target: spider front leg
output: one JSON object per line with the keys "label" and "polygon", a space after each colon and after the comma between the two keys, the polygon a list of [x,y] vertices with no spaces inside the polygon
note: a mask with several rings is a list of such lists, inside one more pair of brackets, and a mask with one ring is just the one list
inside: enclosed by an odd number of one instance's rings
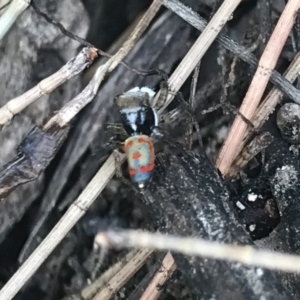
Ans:
{"label": "spider front leg", "polygon": [[[180,113],[181,115],[183,110],[190,115],[191,118],[193,116],[193,112],[190,107],[188,103],[185,100],[181,92],[179,92],[175,93],[171,91],[167,82],[166,81],[162,81],[160,85],[160,93],[156,102],[155,105],[156,110],[160,110],[165,104],[168,98],[168,94],[173,94],[179,102],[181,107],[182,105],[184,109],[182,109],[178,108],[173,110],[168,113],[169,115],[171,114],[174,116],[179,113]],[[166,113],[164,115],[167,117]]]}
{"label": "spider front leg", "polygon": [[[155,102],[150,103],[150,100],[149,103],[146,105],[153,107],[157,110],[161,109],[163,107],[167,100],[169,91],[169,86],[167,82],[168,81],[162,81],[160,84],[160,92],[158,98]],[[153,98],[152,100],[154,100]]]}
{"label": "spider front leg", "polygon": [[118,139],[123,141],[127,139],[128,137],[128,135],[124,128],[123,124],[121,123],[106,123],[105,126],[105,132],[114,137],[118,137]]}
{"label": "spider front leg", "polygon": [[120,152],[125,153],[124,147],[125,143],[124,141],[128,138],[128,135],[123,126],[123,124],[119,123],[109,123],[107,124],[106,125],[106,130],[114,135],[119,137],[118,141],[117,139],[116,141],[116,137],[114,141],[116,147],[115,148],[112,153],[114,157],[115,163],[115,167],[116,177],[120,179],[124,183],[129,186],[137,193],[139,193],[139,191],[136,187],[131,181],[124,177],[122,170],[122,161],[120,157]]}
{"label": "spider front leg", "polygon": [[115,171],[116,169],[115,173],[117,177],[122,179],[123,178],[124,178],[122,171],[122,161],[120,157],[120,153],[119,149],[114,149],[112,153],[114,157],[115,163]]}
{"label": "spider front leg", "polygon": [[[124,177],[122,170],[122,162],[120,158],[120,153],[118,149],[114,149],[113,152],[114,160],[115,158],[116,173],[115,173],[117,178],[118,178],[124,183],[128,186],[129,186],[133,189],[136,194],[139,194],[139,190],[137,188],[131,181]],[[121,152],[124,152],[124,148],[122,149],[123,151]],[[124,147],[124,142],[123,145]]]}
{"label": "spider front leg", "polygon": [[105,124],[105,130],[110,136],[111,134],[111,138],[109,142],[110,144],[114,144],[114,149],[112,154],[113,154],[115,162],[116,170],[116,176],[119,177],[123,177],[121,167],[122,163],[121,162],[120,156],[120,152],[124,152],[124,142],[127,138],[128,136],[122,124],[120,123],[109,123]]}

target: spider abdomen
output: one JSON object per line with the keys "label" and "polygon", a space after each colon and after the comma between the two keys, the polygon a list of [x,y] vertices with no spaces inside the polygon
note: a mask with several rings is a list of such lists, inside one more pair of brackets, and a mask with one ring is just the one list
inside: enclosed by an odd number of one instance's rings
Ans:
{"label": "spider abdomen", "polygon": [[155,165],[155,153],[153,143],[150,137],[146,135],[136,135],[128,138],[125,142],[124,148],[126,155],[128,164],[129,172],[132,182],[136,183],[140,188],[143,188],[147,182],[151,179]]}

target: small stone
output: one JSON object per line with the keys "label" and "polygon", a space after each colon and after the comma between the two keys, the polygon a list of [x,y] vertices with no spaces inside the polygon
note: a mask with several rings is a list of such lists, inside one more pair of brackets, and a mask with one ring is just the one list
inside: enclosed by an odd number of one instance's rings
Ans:
{"label": "small stone", "polygon": [[236,205],[240,210],[244,210],[246,208],[239,200],[238,202],[237,200]]}
{"label": "small stone", "polygon": [[277,114],[277,125],[280,130],[282,136],[284,140],[292,144],[299,144],[300,142],[300,105],[293,103],[287,103],[280,108]]}
{"label": "small stone", "polygon": [[252,232],[255,230],[256,226],[254,223],[253,225],[251,225],[249,226],[249,230]]}
{"label": "small stone", "polygon": [[250,193],[249,195],[248,193],[248,201],[254,202],[254,200],[255,202],[258,197],[258,195],[254,193]]}

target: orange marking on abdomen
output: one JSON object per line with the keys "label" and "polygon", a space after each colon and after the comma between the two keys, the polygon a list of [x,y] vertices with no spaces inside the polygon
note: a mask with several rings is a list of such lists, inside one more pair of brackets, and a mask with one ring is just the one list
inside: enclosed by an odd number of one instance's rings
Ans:
{"label": "orange marking on abdomen", "polygon": [[129,168],[129,172],[130,176],[132,176],[136,174],[136,169]]}
{"label": "orange marking on abdomen", "polygon": [[132,159],[139,159],[141,157],[141,153],[139,152],[135,152],[134,154],[133,152]]}
{"label": "orange marking on abdomen", "polygon": [[142,166],[140,167],[140,171],[144,173],[146,172],[150,172],[153,171],[154,167],[154,163],[151,163],[147,166]]}
{"label": "orange marking on abdomen", "polygon": [[143,142],[148,143],[149,143],[149,139],[144,137],[145,136],[141,136],[138,138],[138,142],[141,143],[145,143]]}
{"label": "orange marking on abdomen", "polygon": [[126,148],[132,146],[133,144],[133,140],[129,140],[128,142],[128,138],[125,142],[125,146]]}

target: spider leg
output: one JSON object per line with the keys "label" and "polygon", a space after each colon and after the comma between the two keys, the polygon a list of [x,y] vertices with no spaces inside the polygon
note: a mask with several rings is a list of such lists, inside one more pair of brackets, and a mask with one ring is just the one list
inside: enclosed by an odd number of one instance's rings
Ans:
{"label": "spider leg", "polygon": [[122,170],[122,164],[120,158],[120,153],[116,148],[113,152],[114,160],[115,158],[116,173],[115,173],[117,178],[118,178],[125,184],[129,186],[133,189],[136,194],[139,194],[140,191],[138,189],[131,181],[124,177]]}
{"label": "spider leg", "polygon": [[112,154],[113,154],[115,162],[116,170],[116,175],[118,178],[122,178],[123,176],[122,170],[121,168],[122,164],[120,158],[120,154],[119,150],[115,149],[114,149]]}
{"label": "spider leg", "polygon": [[163,107],[166,101],[167,101],[168,95],[170,91],[169,90],[169,86],[167,82],[168,81],[162,81],[160,84],[160,92],[157,100],[155,101],[157,102],[150,103],[153,108],[153,105],[156,109],[157,110],[158,110]]}
{"label": "spider leg", "polygon": [[122,140],[126,140],[128,137],[128,135],[124,128],[123,124],[121,123],[106,123],[105,126],[105,131],[110,134],[113,135],[119,135]]}
{"label": "spider leg", "polygon": [[176,108],[170,111],[165,113],[160,116],[160,122],[162,123],[169,124],[173,123],[177,120],[178,121],[181,119],[183,119],[186,112],[185,110],[179,107],[180,108]]}

